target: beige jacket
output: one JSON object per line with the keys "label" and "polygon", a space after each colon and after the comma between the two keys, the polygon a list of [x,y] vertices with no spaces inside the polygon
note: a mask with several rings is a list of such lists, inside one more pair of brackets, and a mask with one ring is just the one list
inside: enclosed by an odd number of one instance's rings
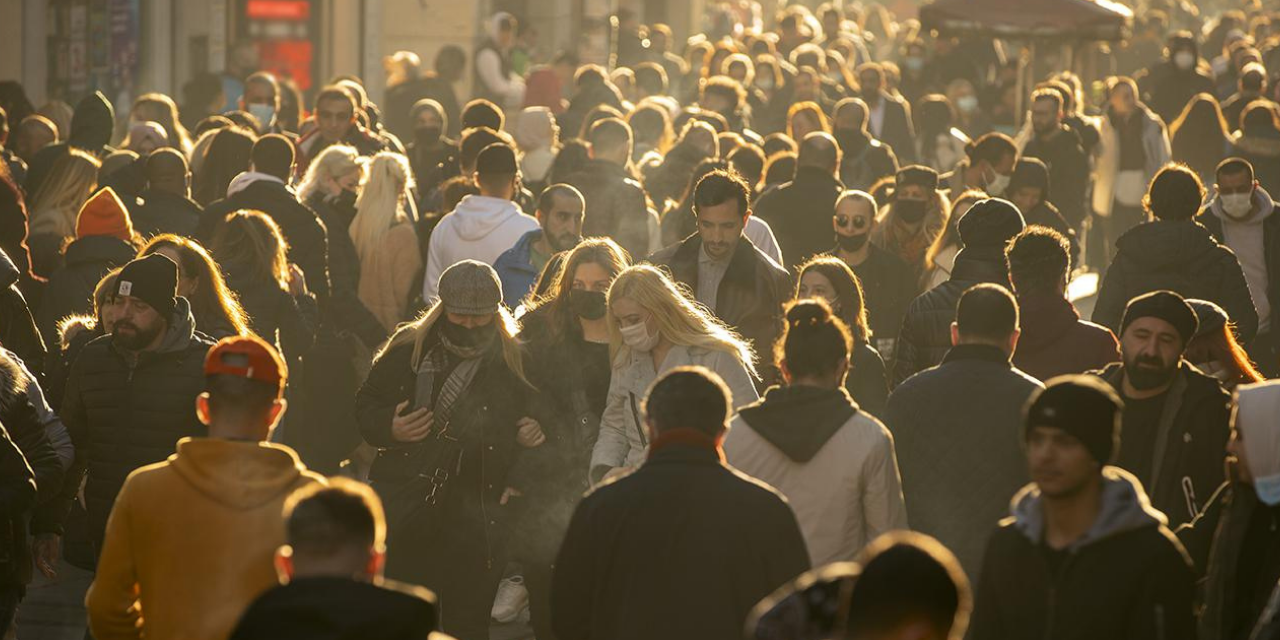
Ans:
{"label": "beige jacket", "polygon": [[412,223],[406,222],[390,228],[383,237],[381,250],[374,255],[362,257],[358,294],[359,299],[379,320],[388,332],[392,332],[396,326],[407,320],[408,305],[413,281],[424,268],[417,236]]}

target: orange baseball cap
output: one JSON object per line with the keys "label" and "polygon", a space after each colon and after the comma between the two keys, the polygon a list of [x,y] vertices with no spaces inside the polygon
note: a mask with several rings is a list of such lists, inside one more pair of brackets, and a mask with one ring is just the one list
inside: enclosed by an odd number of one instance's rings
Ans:
{"label": "orange baseball cap", "polygon": [[212,347],[207,354],[204,367],[204,375],[228,375],[246,378],[272,385],[282,390],[288,377],[287,367],[274,348],[255,336],[232,336],[221,340]]}

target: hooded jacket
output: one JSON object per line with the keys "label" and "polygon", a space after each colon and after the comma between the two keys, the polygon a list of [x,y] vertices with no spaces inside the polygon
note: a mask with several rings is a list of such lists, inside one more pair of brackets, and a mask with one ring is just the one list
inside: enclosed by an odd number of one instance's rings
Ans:
{"label": "hooded jacket", "polygon": [[1248,344],[1257,333],[1258,317],[1243,271],[1234,253],[1214,240],[1207,229],[1191,220],[1157,221],[1140,224],[1122,235],[1117,242],[1117,254],[1101,281],[1092,320],[1119,333],[1124,310],[1130,300],[1139,295],[1162,289],[1172,290],[1187,298],[1203,299],[1216,303],[1224,309],[1234,323],[1241,343]]}
{"label": "hooded jacket", "polygon": [[[1280,215],[1276,215],[1276,204],[1268,191],[1260,187],[1253,193],[1253,203],[1259,209],[1255,216],[1245,221],[1235,221],[1223,211],[1221,196],[1215,196],[1195,220],[1208,229],[1214,240],[1232,250],[1240,260],[1242,269],[1260,319],[1259,334],[1271,332],[1270,320],[1275,310],[1280,310]],[[1248,264],[1249,257],[1241,259],[1241,255],[1253,250],[1249,247],[1242,246],[1236,228],[1242,234],[1261,233],[1263,283],[1258,281],[1256,267]],[[1229,227],[1234,233],[1227,234]],[[1267,326],[1262,326],[1265,319]]]}
{"label": "hooded jacket", "polygon": [[6,253],[0,250],[0,345],[18,355],[22,362],[37,372],[42,371],[47,351],[43,340],[36,326],[26,300],[17,287],[21,274],[18,268]]}
{"label": "hooded jacket", "polygon": [[462,199],[454,211],[443,217],[432,232],[427,255],[422,297],[430,305],[438,298],[437,289],[440,276],[448,267],[461,260],[472,259],[492,265],[502,253],[513,247],[524,234],[541,228],[536,219],[523,213],[515,203],[509,200],[479,195],[470,195]]}
{"label": "hooded jacket", "polygon": [[195,398],[205,389],[204,358],[213,341],[196,331],[187,300],[180,297],[162,342],[156,350],[140,352],[134,362],[113,344],[111,335],[100,336],[84,347],[71,369],[60,412],[76,447],[76,458],[60,496],[37,512],[35,531],[58,531],[86,473],[85,498],[91,540],[100,543],[111,507],[126,477],[137,468],[166,459],[180,438],[205,434],[205,427],[195,418]]}
{"label": "hooded jacket", "polygon": [[439,626],[435,595],[423,588],[384,580],[376,584],[340,577],[295,577],[286,584],[273,588],[254,601],[231,634],[231,640],[361,640],[367,638],[382,640],[426,640]]}
{"label": "hooded jacket", "polygon": [[135,258],[137,249],[128,242],[112,236],[99,235],[79,238],[67,246],[63,265],[50,278],[36,315],[38,327],[42,335],[52,338],[57,336],[57,325],[64,318],[74,315],[92,314],[94,308],[93,294],[100,280],[112,269],[123,266]]}
{"label": "hooded jacket", "polygon": [[1044,541],[1045,519],[1041,495],[1035,485],[1027,486],[1013,498],[1011,517],[1004,519],[989,541],[977,588],[969,637],[973,640],[998,640],[1014,638],[1049,638],[1055,640],[1188,640],[1195,637],[1192,617],[1194,580],[1189,557],[1165,525],[1164,515],[1152,508],[1137,480],[1119,468],[1107,467],[1103,469],[1102,506],[1090,530],[1064,550],[1055,572],[1047,558]]}
{"label": "hooded jacket", "polygon": [[[277,584],[274,562],[275,551],[286,541],[283,508],[286,498],[299,489],[326,481],[306,469],[291,449],[275,444],[186,437],[177,443],[177,452],[165,461],[138,469],[125,481],[113,509],[93,582],[86,597],[89,625],[94,637],[104,640],[151,637],[221,640],[227,637],[244,611],[259,595]],[[163,519],[154,517],[156,505],[166,505]]]}
{"label": "hooded jacket", "polygon": [[1059,375],[1084,372],[1104,367],[1121,359],[1118,341],[1108,328],[1080,319],[1076,308],[1065,297],[1043,294],[1026,294],[1018,297],[1021,333],[1012,361],[1022,371],[1042,381],[1046,381]]}
{"label": "hooded jacket", "polygon": [[852,559],[867,543],[890,530],[907,529],[907,518],[892,437],[882,423],[859,409],[842,389],[822,389],[806,386],[770,387],[762,400],[742,408],[731,424],[723,445],[728,464],[772,486],[787,498],[802,529],[813,567]]}

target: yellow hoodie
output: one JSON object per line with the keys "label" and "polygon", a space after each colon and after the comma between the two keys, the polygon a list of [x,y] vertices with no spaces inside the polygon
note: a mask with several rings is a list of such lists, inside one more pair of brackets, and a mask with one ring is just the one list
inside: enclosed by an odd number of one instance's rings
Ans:
{"label": "yellow hoodie", "polygon": [[148,638],[206,640],[227,639],[244,610],[263,591],[278,584],[272,556],[285,541],[284,502],[297,489],[325,481],[323,477],[307,470],[290,448],[273,444],[185,438],[177,443],[177,453],[164,462],[140,468],[130,475],[120,492],[109,519],[96,576],[85,598],[92,635],[100,640]]}

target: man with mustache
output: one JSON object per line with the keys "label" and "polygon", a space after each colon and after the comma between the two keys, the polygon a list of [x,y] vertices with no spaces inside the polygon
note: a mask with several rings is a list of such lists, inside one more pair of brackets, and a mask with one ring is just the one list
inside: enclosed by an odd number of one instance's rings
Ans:
{"label": "man with mustache", "polygon": [[1167,515],[1172,528],[1191,520],[1225,479],[1223,465],[1229,433],[1229,397],[1216,380],[1203,374],[1182,359],[1188,341],[1195,333],[1199,323],[1193,310],[1177,293],[1161,290],[1131,299],[1122,319],[1120,335],[1122,363],[1112,363],[1097,373],[1121,395],[1124,403],[1124,428],[1116,464],[1135,475],[1149,492],[1153,506]]}

